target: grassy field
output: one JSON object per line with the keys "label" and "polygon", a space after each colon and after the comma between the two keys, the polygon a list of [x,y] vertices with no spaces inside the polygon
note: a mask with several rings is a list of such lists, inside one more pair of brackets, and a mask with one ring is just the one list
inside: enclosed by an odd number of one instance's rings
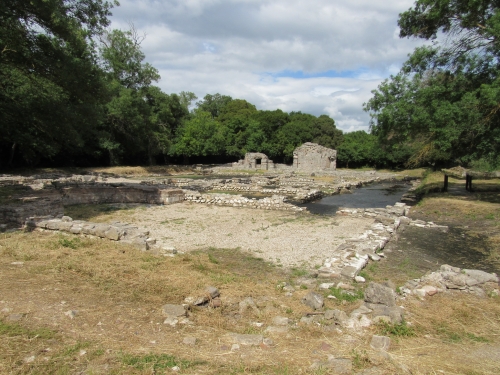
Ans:
{"label": "grassy field", "polygon": [[[284,335],[272,335],[275,346],[244,347],[234,353],[226,339],[227,332],[246,333],[262,333],[275,316],[285,316],[296,322],[309,311],[299,300],[312,285],[299,281],[309,274],[305,269],[282,270],[236,249],[220,249],[210,248],[171,258],[155,257],[117,243],[45,232],[19,233],[1,234],[0,241],[0,317],[0,374],[134,374],[169,373],[171,367],[179,366],[183,374],[328,374],[327,370],[309,370],[311,363],[328,355],[350,359],[356,371],[375,366],[384,373],[398,373],[402,365],[410,367],[413,374],[427,374],[439,368],[445,373],[478,374],[494,374],[500,341],[500,304],[498,299],[479,299],[469,296],[450,296],[440,295],[425,301],[411,300],[404,302],[407,313],[408,326],[373,326],[363,336],[325,330],[318,326],[295,325]],[[180,304],[186,296],[199,296],[207,285],[216,285],[221,291],[223,306],[218,309],[197,309],[191,312],[191,324],[174,328],[162,324],[161,306],[166,303]],[[369,347],[369,339],[373,333],[393,335],[392,359],[380,359]],[[340,308],[348,313],[360,304],[358,298],[343,298],[340,293],[337,300],[327,300],[327,309]],[[263,302],[260,315],[249,311],[239,316],[238,302],[250,296]],[[289,297],[278,287],[283,281],[298,286],[293,297]],[[196,347],[182,345],[183,337],[197,337]],[[371,269],[369,273],[372,279],[384,278],[383,270]],[[262,327],[254,326],[254,322],[263,323]],[[484,353],[474,357],[469,353]],[[76,311],[72,319],[69,311]]]}

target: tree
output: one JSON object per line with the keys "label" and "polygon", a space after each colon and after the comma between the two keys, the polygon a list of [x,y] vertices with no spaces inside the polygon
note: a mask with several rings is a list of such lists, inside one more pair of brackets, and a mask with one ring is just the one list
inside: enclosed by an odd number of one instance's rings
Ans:
{"label": "tree", "polygon": [[131,89],[138,89],[149,86],[153,82],[159,81],[160,77],[158,70],[148,63],[144,63],[145,56],[140,46],[146,35],[140,36],[132,23],[129,31],[116,30],[106,31],[101,35],[101,55],[104,70],[110,75],[112,79],[118,81],[124,88]]}
{"label": "tree", "polygon": [[221,125],[213,119],[209,112],[200,111],[196,111],[193,117],[185,121],[181,128],[179,129],[174,146],[171,152],[174,156],[183,156],[186,164],[190,157],[197,156],[211,156],[222,155],[224,150],[225,140]]}
{"label": "tree", "polygon": [[232,97],[224,95],[217,93],[213,95],[207,94],[203,99],[203,100],[196,103],[198,109],[202,111],[209,112],[213,118],[218,117],[221,111],[226,105],[232,101]]}
{"label": "tree", "polygon": [[8,163],[12,164],[16,150],[25,162],[34,165],[44,158],[51,158],[61,153],[72,154],[82,152],[102,114],[101,104],[106,93],[102,74],[96,62],[96,53],[92,41],[109,23],[108,17],[113,3],[100,0],[59,0],[31,1],[11,0],[0,3],[0,148],[11,150]]}
{"label": "tree", "polygon": [[499,26],[500,18],[499,6],[500,0],[417,0],[414,7],[401,14],[398,21],[400,29],[400,37],[417,37],[425,39],[436,39],[438,32],[443,33],[448,36],[448,46],[444,49],[443,53],[453,60],[459,59],[465,54],[471,52],[475,54],[480,50],[484,53],[499,54],[500,30]]}
{"label": "tree", "polygon": [[196,95],[194,93],[190,92],[182,91],[179,95],[179,99],[181,104],[185,109],[189,111],[189,108],[194,100],[198,99]]}
{"label": "tree", "polygon": [[181,98],[174,94],[170,96],[164,93],[157,87],[150,84],[160,79],[159,71],[148,63],[144,63],[145,56],[141,49],[141,43],[145,37],[140,35],[132,24],[129,31],[114,30],[105,32],[102,36],[100,49],[103,69],[107,72],[110,90],[112,96],[106,107],[107,111],[107,116],[99,135],[99,141],[102,148],[107,151],[110,164],[120,163],[125,156],[129,163],[141,163],[146,161],[150,164],[154,164],[157,155],[162,155],[165,161],[170,148],[176,129],[180,126],[182,118],[188,115],[188,110],[186,105],[181,104]]}
{"label": "tree", "polygon": [[412,149],[414,154],[409,160],[410,165],[459,163],[471,164],[480,159],[485,160],[493,166],[499,164],[500,114],[500,87],[498,38],[500,31],[499,1],[429,0],[420,0],[415,3],[415,7],[400,15],[401,37],[412,36],[433,40],[440,31],[446,35],[445,44],[417,48],[404,65],[400,73],[383,82],[374,92],[374,96],[365,106],[365,110],[370,111],[372,117],[371,128],[389,153]]}

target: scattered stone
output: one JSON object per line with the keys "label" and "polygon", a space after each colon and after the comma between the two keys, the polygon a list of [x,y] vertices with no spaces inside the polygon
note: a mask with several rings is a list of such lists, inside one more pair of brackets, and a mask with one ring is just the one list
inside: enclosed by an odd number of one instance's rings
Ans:
{"label": "scattered stone", "polygon": [[323,283],[319,285],[319,289],[324,290],[325,290],[329,289],[335,286],[335,283]]}
{"label": "scattered stone", "polygon": [[390,347],[391,343],[391,341],[390,337],[374,335],[371,340],[370,345],[373,349],[380,350],[388,351]]}
{"label": "scattered stone", "polygon": [[355,279],[356,282],[361,283],[365,283],[366,281],[366,279],[364,277],[360,276],[356,276]]}
{"label": "scattered stone", "polygon": [[210,297],[212,299],[217,297],[220,296],[220,292],[219,292],[218,288],[211,286],[210,286],[206,288],[206,291]]}
{"label": "scattered stone", "polygon": [[24,358],[24,362],[27,363],[33,363],[35,360],[36,358],[33,354],[32,356],[26,357]]}
{"label": "scattered stone", "polygon": [[70,319],[74,319],[78,314],[78,311],[76,310],[69,310],[65,312],[64,315],[68,316]]}
{"label": "scattered stone", "polygon": [[384,285],[372,282],[368,286],[365,291],[365,301],[371,303],[376,304],[380,304],[391,307],[396,305],[396,296],[394,291],[390,288]]}
{"label": "scattered stone", "polygon": [[175,327],[179,322],[179,318],[178,320],[176,317],[168,317],[164,320],[163,324],[173,326],[171,327]]}
{"label": "scattered stone", "polygon": [[348,325],[348,321],[349,319],[347,315],[344,311],[335,309],[337,310],[328,310],[325,314],[325,319],[328,320],[333,320],[335,324],[342,326],[340,327],[345,327]]}
{"label": "scattered stone", "polygon": [[242,316],[249,308],[256,314],[260,314],[260,311],[254,301],[251,297],[248,297],[239,303],[239,312]]}
{"label": "scattered stone", "polygon": [[183,305],[165,304],[162,308],[162,313],[168,317],[176,318],[179,317],[187,316],[187,312]]}
{"label": "scattered stone", "polygon": [[360,269],[357,268],[359,267],[351,266],[350,265],[344,267],[341,272],[341,275],[346,277],[349,278],[353,278],[359,274]]}
{"label": "scattered stone", "polygon": [[218,308],[222,306],[222,301],[219,297],[212,299],[209,304],[210,307],[214,308]]}
{"label": "scattered stone", "polygon": [[25,314],[19,313],[17,314],[12,314],[7,317],[7,321],[16,322],[14,321],[19,321],[23,318]]}
{"label": "scattered stone", "polygon": [[268,345],[266,346],[271,347],[275,345],[274,341],[270,338],[264,338],[263,340],[263,344]]}
{"label": "scattered stone", "polygon": [[315,310],[321,309],[324,305],[324,301],[323,296],[317,293],[313,292],[309,292],[306,296],[302,298],[302,303],[310,307]]}
{"label": "scattered stone", "polygon": [[254,334],[240,334],[232,333],[228,335],[234,344],[246,345],[249,346],[257,346],[261,343],[263,342],[263,337],[262,335]]}
{"label": "scattered stone", "polygon": [[278,326],[288,326],[290,322],[290,319],[286,317],[277,316],[272,319],[273,325]]}
{"label": "scattered stone", "polygon": [[183,344],[186,345],[191,346],[195,346],[197,342],[197,339],[194,337],[185,337],[183,340]]}
{"label": "scattered stone", "polygon": [[482,284],[488,282],[494,282],[498,283],[500,281],[497,275],[496,274],[492,274],[479,270],[474,270],[464,269],[463,272],[468,276],[476,280],[477,280],[478,283]]}
{"label": "scattered stone", "polygon": [[236,351],[240,350],[240,345],[238,344],[233,344],[231,347],[231,351]]}
{"label": "scattered stone", "polygon": [[271,334],[275,333],[278,334],[287,333],[288,331],[288,326],[269,326],[265,329],[265,333],[269,333]]}

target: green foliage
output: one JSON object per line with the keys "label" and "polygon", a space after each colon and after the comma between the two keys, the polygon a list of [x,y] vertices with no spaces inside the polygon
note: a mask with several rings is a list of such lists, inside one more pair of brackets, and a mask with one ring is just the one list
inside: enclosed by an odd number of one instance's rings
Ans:
{"label": "green foliage", "polygon": [[378,324],[378,330],[380,334],[385,335],[389,335],[399,337],[412,337],[416,335],[415,329],[407,324],[408,323],[404,320],[400,323],[394,323],[394,324],[383,321]]}
{"label": "green foliage", "polygon": [[416,37],[433,40],[440,31],[447,36],[448,43],[442,47],[436,42],[432,47],[426,46],[417,48],[397,75],[385,81],[373,92],[374,96],[363,107],[370,112],[372,132],[379,138],[382,148],[391,154],[403,147],[412,151],[407,165],[414,166],[459,163],[492,170],[500,165],[499,148],[500,133],[499,122],[500,82],[498,60],[499,55],[500,17],[499,4],[495,1],[435,0],[417,0],[414,7],[399,16],[400,37]]}
{"label": "green foliage", "polygon": [[153,373],[157,373],[162,370],[169,370],[173,367],[177,366],[183,369],[185,369],[205,363],[202,361],[191,361],[179,359],[174,356],[166,354],[149,354],[141,356],[136,356],[124,353],[121,359],[124,364],[135,368],[139,370],[146,370],[153,371]]}
{"label": "green foliage", "polygon": [[10,336],[8,337],[24,336],[29,339],[41,338],[42,339],[51,339],[55,336],[55,332],[49,329],[45,328],[40,328],[32,330],[23,327],[17,324],[12,324],[6,323],[0,320],[0,335]]}
{"label": "green foliage", "polygon": [[82,246],[82,241],[77,237],[70,239],[62,237],[58,239],[58,243],[62,246],[68,248],[74,249],[74,250]]}
{"label": "green foliage", "polygon": [[104,77],[96,62],[96,52],[93,46],[93,40],[109,23],[108,17],[113,3],[99,0],[49,0],[45,1],[3,1],[0,6],[0,42],[2,50],[0,58],[0,149],[10,151],[7,163],[12,164],[15,154],[19,155],[28,165],[36,165],[42,157],[50,159],[59,154],[82,152],[85,148],[85,144],[93,134],[96,124],[101,117],[106,93]]}
{"label": "green foliage", "polygon": [[364,294],[362,290],[348,291],[339,288],[333,287],[328,289],[328,294],[332,295],[339,301],[354,302],[356,301],[364,298]]}

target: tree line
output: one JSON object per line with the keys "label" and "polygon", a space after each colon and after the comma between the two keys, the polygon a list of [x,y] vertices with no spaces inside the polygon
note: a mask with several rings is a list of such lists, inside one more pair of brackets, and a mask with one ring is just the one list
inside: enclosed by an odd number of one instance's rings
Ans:
{"label": "tree line", "polygon": [[327,147],[339,149],[339,159],[350,166],[358,166],[376,162],[372,156],[376,138],[366,133],[344,134],[336,128],[334,120],[325,115],[315,116],[299,112],[263,111],[246,101],[219,94],[208,94],[200,100],[191,92],[167,94],[153,84],[160,79],[158,70],[146,62],[140,45],[144,38],[132,25],[128,31],[108,29],[111,10],[117,3],[99,0],[57,0],[33,1],[12,0],[0,3],[0,123],[0,166],[86,166],[99,165],[213,162],[228,162],[238,160],[247,152],[263,152],[278,162],[291,162],[293,149],[305,142],[315,142]]}
{"label": "tree line", "polygon": [[401,37],[435,38],[438,34],[447,36],[446,43],[417,48],[398,74],[384,81],[364,106],[371,116],[371,132],[358,131],[344,134],[327,115],[315,116],[307,113],[260,110],[245,100],[219,94],[208,94],[200,100],[190,91],[167,94],[154,84],[160,79],[158,70],[146,62],[140,45],[144,38],[132,25],[127,31],[109,29],[111,10],[118,3],[104,0],[52,0],[36,1],[10,0],[0,3],[0,169],[15,166],[90,166],[95,165],[187,163],[219,163],[236,161],[247,152],[263,152],[276,162],[291,163],[293,149],[305,142],[313,142],[338,150],[338,165],[348,167],[392,167],[460,164],[490,169],[499,166],[500,130],[500,86],[499,71],[500,1],[436,0],[418,0],[413,7],[399,16]]}

